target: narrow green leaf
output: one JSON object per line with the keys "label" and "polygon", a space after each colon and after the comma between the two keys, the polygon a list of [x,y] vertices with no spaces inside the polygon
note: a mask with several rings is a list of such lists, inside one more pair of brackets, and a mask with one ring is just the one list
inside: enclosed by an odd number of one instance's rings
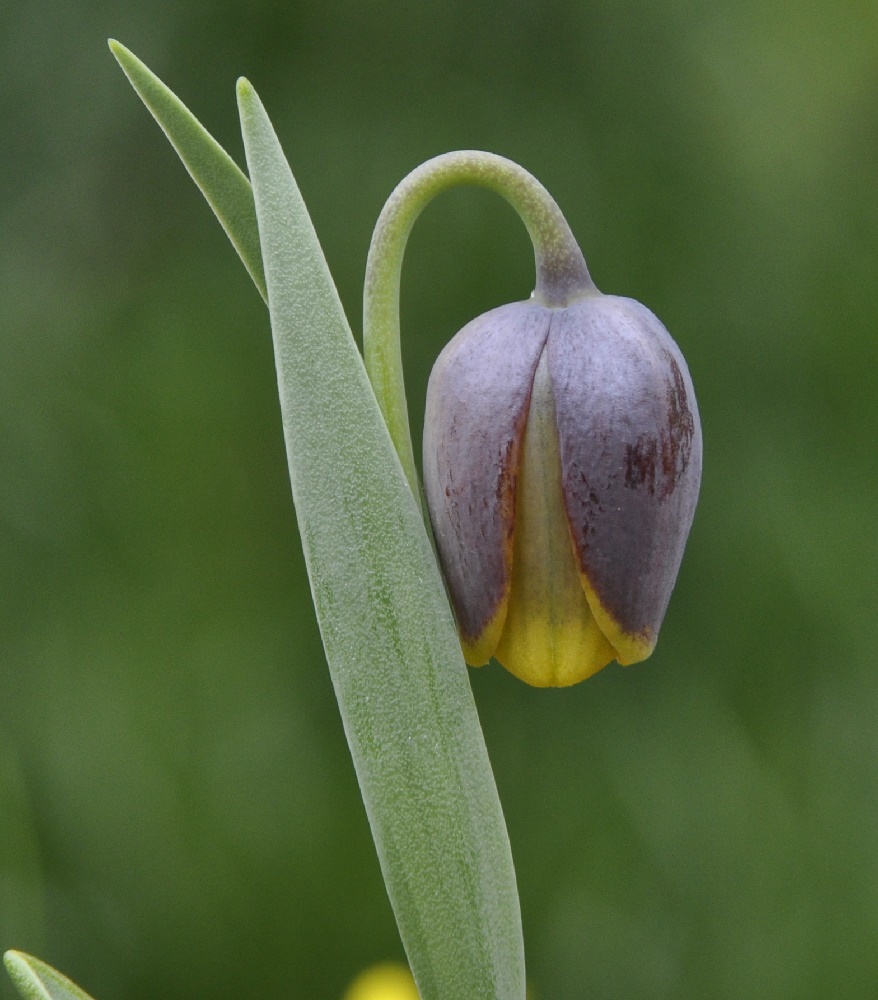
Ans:
{"label": "narrow green leaf", "polygon": [[131,83],[174,147],[195,182],[201,190],[240,256],[262,296],[266,300],[265,282],[251,184],[231,158],[180,100],[138,58],[119,42],[110,39],[110,49]]}
{"label": "narrow green leaf", "polygon": [[67,978],[45,963],[29,955],[15,951],[7,951],[3,957],[8,972],[23,1000],[92,1000],[92,998]]}
{"label": "narrow green leaf", "polygon": [[524,1000],[523,950],[518,899],[508,837],[455,628],[429,539],[378,407],[306,209],[267,115],[250,84],[241,80],[238,95],[248,168],[253,184],[263,254],[291,483],[318,617],[335,690],[391,901],[422,1000]]}

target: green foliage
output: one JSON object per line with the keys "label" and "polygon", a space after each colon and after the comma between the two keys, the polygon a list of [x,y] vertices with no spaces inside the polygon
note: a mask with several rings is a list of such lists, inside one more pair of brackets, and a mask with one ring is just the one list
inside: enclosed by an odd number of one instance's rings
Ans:
{"label": "green foliage", "polygon": [[252,191],[249,181],[225,151],[174,94],[131,52],[115,40],[109,40],[110,48],[134,88],[156,119],[210,205],[263,297],[267,296]]}
{"label": "green foliage", "polygon": [[290,478],[324,646],[387,886],[419,989],[425,1000],[465,1000],[473,995],[513,1000],[524,997],[523,955],[516,888],[507,836],[450,609],[419,509],[403,475],[301,196],[262,105],[245,80],[238,85],[239,106],[262,243]]}
{"label": "green foliage", "polygon": [[92,1000],[87,994],[59,972],[40,960],[20,952],[10,951],[4,955],[5,965],[23,1000]]}
{"label": "green foliage", "polygon": [[262,246],[291,484],[316,607],[334,685],[385,878],[412,968],[426,1000],[483,995],[512,1000],[524,996],[523,954],[517,896],[508,840],[449,606],[420,513],[400,467],[306,209],[261,103],[245,80],[238,87],[242,129],[254,189],[258,236],[251,236],[250,200],[233,201],[222,192],[231,160],[151,72],[117,42],[110,45],[157,120],[191,169],[229,232],[244,233],[244,244]]}

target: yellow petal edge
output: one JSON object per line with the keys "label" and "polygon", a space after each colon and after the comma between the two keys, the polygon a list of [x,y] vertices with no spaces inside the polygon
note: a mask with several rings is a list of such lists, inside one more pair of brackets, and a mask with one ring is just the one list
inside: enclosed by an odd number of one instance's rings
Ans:
{"label": "yellow petal edge", "polygon": [[615,658],[621,665],[625,666],[646,660],[652,653],[656,644],[656,636],[646,629],[643,633],[631,633],[626,631],[603,605],[585,573],[580,572],[581,586],[594,618],[602,632],[613,646]]}
{"label": "yellow petal edge", "polygon": [[545,350],[536,369],[516,494],[511,588],[502,633],[494,655],[505,668],[528,684],[539,687],[566,687],[592,676],[615,658],[616,653],[596,622],[579,577],[562,498],[560,457],[553,400]]}

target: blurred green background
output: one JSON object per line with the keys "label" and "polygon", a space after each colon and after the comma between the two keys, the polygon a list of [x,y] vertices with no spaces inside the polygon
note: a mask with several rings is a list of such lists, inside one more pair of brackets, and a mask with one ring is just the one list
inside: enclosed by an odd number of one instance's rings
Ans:
{"label": "blurred green background", "polygon": [[[516,856],[530,978],[537,1000],[878,997],[878,671],[876,665],[878,273],[878,10],[871,0],[728,4],[703,0],[455,0],[384,4],[352,0],[151,3],[39,1],[0,8],[0,947],[36,951],[100,998],[337,998],[359,968],[402,953],[367,828],[314,622],[289,493],[266,311],[224,235],[105,47],[115,35],[165,79],[242,163],[233,87],[239,73],[252,78],[285,144],[355,330],[370,230],[391,187],[419,162],[448,148],[483,147],[519,160],[551,189],[580,239],[599,288],[643,300],[662,318],[686,353],[699,396],[707,454],[701,505],[658,650],[648,665],[609,669],[571,691],[532,691],[494,665],[471,674]],[[416,431],[429,367],[444,342],[473,315],[530,293],[533,261],[523,226],[496,196],[467,190],[443,196],[415,228],[403,279],[403,334]]]}

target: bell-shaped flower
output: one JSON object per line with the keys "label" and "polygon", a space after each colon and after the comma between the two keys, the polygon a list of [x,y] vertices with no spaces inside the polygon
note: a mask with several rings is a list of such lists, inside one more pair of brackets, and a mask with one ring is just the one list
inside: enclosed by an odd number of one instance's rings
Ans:
{"label": "bell-shaped flower", "polygon": [[678,571],[696,505],[701,475],[702,442],[696,400],[685,360],[665,328],[649,310],[635,301],[592,291],[562,309],[528,301],[502,306],[472,321],[451,340],[436,362],[428,388],[424,441],[424,483],[428,507],[467,662],[477,667],[494,657],[519,678],[535,686],[565,686],[592,675],[614,659],[625,666],[647,658],[653,650]]}

